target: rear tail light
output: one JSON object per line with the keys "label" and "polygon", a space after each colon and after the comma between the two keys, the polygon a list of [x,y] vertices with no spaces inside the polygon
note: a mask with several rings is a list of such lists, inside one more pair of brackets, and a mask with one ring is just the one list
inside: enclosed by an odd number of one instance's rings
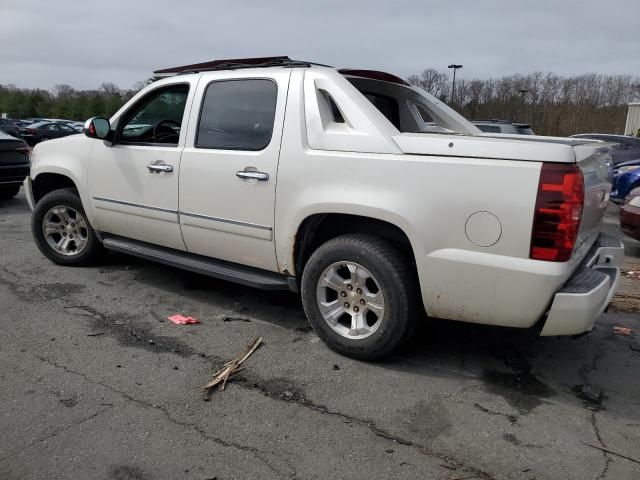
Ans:
{"label": "rear tail light", "polygon": [[584,202],[584,181],[582,173],[577,164],[565,164],[543,163],[540,176],[535,209],[531,242],[530,258],[538,260],[561,262],[567,261],[571,258],[578,234]]}

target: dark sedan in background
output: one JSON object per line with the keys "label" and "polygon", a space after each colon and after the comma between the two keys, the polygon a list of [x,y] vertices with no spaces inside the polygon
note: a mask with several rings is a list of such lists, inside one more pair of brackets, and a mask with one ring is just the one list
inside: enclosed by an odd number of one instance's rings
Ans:
{"label": "dark sedan in background", "polygon": [[29,158],[30,150],[25,141],[8,135],[0,131],[0,199],[11,198],[17,194],[24,179],[29,175],[30,169],[30,162]]}
{"label": "dark sedan in background", "polygon": [[32,145],[46,140],[64,137],[79,133],[69,126],[64,123],[43,121],[44,122],[35,123],[20,129],[20,133],[22,138]]}
{"label": "dark sedan in background", "polygon": [[5,118],[0,118],[0,131],[17,138],[20,138],[19,128],[13,120]]}
{"label": "dark sedan in background", "polygon": [[611,153],[614,166],[615,166],[621,163],[640,159],[640,138],[622,135],[604,134],[575,134],[570,138],[584,138],[604,141],[607,142],[618,143],[619,147]]}

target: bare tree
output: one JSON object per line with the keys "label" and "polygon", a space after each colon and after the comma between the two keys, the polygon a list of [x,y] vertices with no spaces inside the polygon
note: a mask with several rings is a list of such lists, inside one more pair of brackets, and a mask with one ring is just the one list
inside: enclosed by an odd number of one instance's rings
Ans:
{"label": "bare tree", "polygon": [[[568,135],[582,132],[623,133],[627,103],[640,99],[640,78],[626,75],[607,75],[590,73],[568,77],[562,77],[552,73],[534,72],[529,74],[519,74],[490,79],[461,79],[456,82],[456,96],[453,106],[469,118],[496,118],[529,123],[541,134],[556,135]],[[449,101],[451,82],[447,74],[431,68],[409,78],[409,82],[423,88],[443,100]]]}

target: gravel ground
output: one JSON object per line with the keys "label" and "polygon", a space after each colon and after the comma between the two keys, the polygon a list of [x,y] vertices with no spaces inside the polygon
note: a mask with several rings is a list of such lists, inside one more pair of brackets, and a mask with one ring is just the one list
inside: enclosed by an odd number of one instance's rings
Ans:
{"label": "gravel ground", "polygon": [[[424,324],[407,347],[385,362],[367,363],[344,358],[328,350],[307,326],[297,295],[258,291],[112,253],[94,268],[61,268],[43,259],[29,235],[29,210],[21,193],[16,199],[0,203],[0,473],[1,479],[269,479],[284,478],[417,479],[639,479],[640,475],[640,317],[631,297],[640,294],[640,280],[630,275],[623,279],[622,292],[630,297],[600,319],[596,331],[581,338],[540,338],[526,332],[440,321]],[[206,403],[201,388],[222,363],[237,354],[257,335],[265,340],[224,392],[214,392]],[[176,312],[201,318],[201,325],[176,326],[165,319]],[[638,243],[628,242],[629,268],[640,261]],[[613,334],[614,325],[634,329],[630,336]],[[614,214],[606,227],[615,232]]]}

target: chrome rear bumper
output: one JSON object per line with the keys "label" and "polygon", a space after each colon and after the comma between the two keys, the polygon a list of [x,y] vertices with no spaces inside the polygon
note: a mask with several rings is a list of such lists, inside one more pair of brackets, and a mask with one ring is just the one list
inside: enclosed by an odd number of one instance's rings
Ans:
{"label": "chrome rear bumper", "polygon": [[610,302],[617,287],[620,275],[620,270],[624,257],[624,247],[621,241],[611,236],[601,234],[598,238],[582,263],[561,289],[556,293],[540,334],[542,336],[567,335],[575,335],[587,332],[593,329],[595,322]]}

